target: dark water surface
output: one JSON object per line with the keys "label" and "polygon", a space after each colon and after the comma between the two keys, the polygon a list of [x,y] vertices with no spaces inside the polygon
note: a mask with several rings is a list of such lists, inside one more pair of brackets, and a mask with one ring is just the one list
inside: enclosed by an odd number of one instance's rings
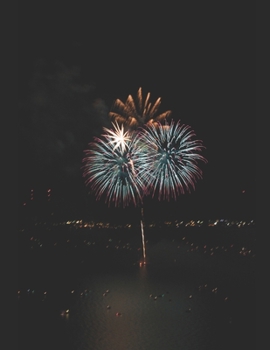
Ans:
{"label": "dark water surface", "polygon": [[19,232],[18,297],[18,349],[115,350],[210,350],[255,349],[256,306],[255,295],[256,286],[255,277],[255,229],[227,229],[221,232],[208,229],[161,232],[146,232],[147,265],[139,266],[141,255],[141,241],[140,233],[135,234],[128,231],[98,232],[87,231],[82,234],[61,230],[52,233],[36,232]]}

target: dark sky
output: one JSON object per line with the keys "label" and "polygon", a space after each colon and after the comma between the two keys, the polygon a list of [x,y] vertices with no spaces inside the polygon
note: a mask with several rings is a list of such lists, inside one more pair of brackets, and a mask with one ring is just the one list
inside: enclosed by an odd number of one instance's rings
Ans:
{"label": "dark sky", "polygon": [[115,99],[125,100],[129,94],[134,95],[141,86],[144,93],[150,92],[153,100],[162,97],[160,111],[172,110],[172,118],[191,126],[206,147],[205,156],[208,160],[208,165],[203,167],[204,179],[198,183],[196,194],[200,207],[227,208],[234,202],[233,210],[237,210],[236,206],[244,203],[247,210],[255,214],[256,123],[255,115],[255,5],[251,2],[230,1],[218,2],[187,2],[168,5],[161,2],[151,6],[124,3],[120,6],[103,1],[96,2],[30,1],[26,0],[19,6],[19,53],[18,57],[19,71],[18,178],[20,195],[32,187],[53,187],[69,194],[84,190],[80,167],[84,150],[94,135],[98,135],[108,123],[107,114]]}

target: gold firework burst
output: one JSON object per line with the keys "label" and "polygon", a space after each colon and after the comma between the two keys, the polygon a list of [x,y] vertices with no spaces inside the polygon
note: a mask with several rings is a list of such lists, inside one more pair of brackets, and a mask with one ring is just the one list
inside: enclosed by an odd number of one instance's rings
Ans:
{"label": "gold firework burst", "polygon": [[110,118],[114,121],[116,121],[120,124],[124,124],[134,129],[138,128],[139,126],[152,124],[166,120],[166,118],[170,116],[171,112],[170,110],[159,114],[159,109],[161,102],[161,98],[159,98],[153,103],[150,102],[150,93],[147,93],[145,100],[143,99],[142,92],[142,88],[140,87],[137,93],[136,99],[129,95],[124,103],[119,98],[115,101],[109,114]]}

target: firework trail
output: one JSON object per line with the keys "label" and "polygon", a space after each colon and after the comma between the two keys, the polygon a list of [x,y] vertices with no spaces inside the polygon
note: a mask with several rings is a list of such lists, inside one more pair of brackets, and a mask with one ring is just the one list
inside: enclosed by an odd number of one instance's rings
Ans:
{"label": "firework trail", "polygon": [[146,258],[146,251],[145,244],[144,229],[143,214],[143,208],[141,208],[141,218],[140,222],[141,226],[141,234],[142,240],[143,256],[143,261],[145,264]]}
{"label": "firework trail", "polygon": [[109,114],[111,119],[118,122],[119,124],[123,124],[129,126],[129,128],[136,129],[141,126],[163,121],[171,115],[171,111],[167,111],[163,113],[159,114],[158,110],[161,103],[161,98],[159,98],[152,104],[150,101],[150,93],[148,93],[144,101],[143,99],[142,92],[142,88],[139,88],[135,100],[130,94],[127,98],[125,103],[118,99],[115,102]]}
{"label": "firework trail", "polygon": [[202,178],[202,172],[199,166],[199,162],[208,162],[201,154],[204,147],[201,140],[196,139],[196,134],[189,125],[180,124],[179,120],[176,124],[173,120],[168,125],[167,121],[164,126],[160,123],[157,125],[148,125],[141,129],[139,137],[137,137],[137,143],[138,153],[141,154],[141,163],[140,168],[144,168],[143,175],[143,182],[147,183],[152,193],[152,198],[156,193],[159,200],[165,199],[170,200],[171,198],[176,199],[178,195],[194,190],[197,180]]}

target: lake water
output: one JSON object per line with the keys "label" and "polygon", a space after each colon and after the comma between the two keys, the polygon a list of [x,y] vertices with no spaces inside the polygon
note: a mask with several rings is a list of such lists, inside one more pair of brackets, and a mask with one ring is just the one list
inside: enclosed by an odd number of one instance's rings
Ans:
{"label": "lake water", "polygon": [[156,231],[146,232],[146,246],[147,264],[140,266],[142,252],[140,235],[126,230],[103,231],[95,232],[89,230],[83,233],[54,229],[53,233],[35,231],[19,233],[18,299],[18,349],[113,350],[214,350],[256,349],[255,250],[255,229],[233,229],[217,230],[205,229]]}

